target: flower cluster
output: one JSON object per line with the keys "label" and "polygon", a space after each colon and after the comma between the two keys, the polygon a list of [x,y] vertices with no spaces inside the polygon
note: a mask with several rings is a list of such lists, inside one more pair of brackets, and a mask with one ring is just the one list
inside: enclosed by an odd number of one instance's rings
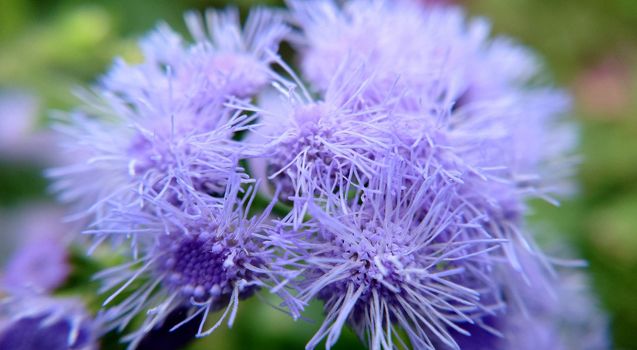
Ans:
{"label": "flower cluster", "polygon": [[[120,59],[90,92],[83,93],[84,107],[62,117],[57,126],[76,163],[49,171],[60,197],[78,208],[70,218],[88,221],[85,233],[95,236],[93,249],[101,249],[103,241],[128,253],[130,261],[98,273],[107,297],[98,318],[103,331],[141,325],[125,338],[133,349],[159,328],[174,330],[193,322],[198,323],[196,336],[208,335],[225,321],[232,326],[240,301],[266,289],[280,297],[281,309],[297,320],[308,303],[316,298],[324,303],[325,318],[306,348],[334,346],[344,326],[350,326],[370,349],[518,349],[527,337],[543,342],[535,347],[557,348],[561,338],[548,336],[561,316],[553,287],[556,283],[554,266],[537,246],[523,219],[529,197],[555,201],[554,196],[569,191],[568,178],[573,165],[574,128],[562,119],[570,104],[566,93],[541,83],[541,65],[531,52],[507,38],[490,38],[486,20],[468,20],[460,9],[401,0],[289,1],[289,10],[256,9],[242,27],[236,10],[185,15],[192,40],[186,39],[163,24],[140,42],[144,61],[133,66]],[[277,53],[284,39],[297,51],[301,76]],[[211,325],[207,325],[208,315],[218,310],[223,315]],[[566,322],[563,326],[573,333],[586,329]],[[544,293],[546,299],[528,297]]]}

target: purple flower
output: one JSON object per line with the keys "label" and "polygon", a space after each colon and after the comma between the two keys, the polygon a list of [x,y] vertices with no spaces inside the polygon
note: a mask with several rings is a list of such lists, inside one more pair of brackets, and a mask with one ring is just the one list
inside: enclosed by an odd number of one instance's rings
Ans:
{"label": "purple flower", "polygon": [[30,203],[28,208],[4,213],[0,217],[3,225],[4,241],[4,247],[11,250],[8,260],[2,264],[2,273],[0,273],[0,290],[8,291],[13,293],[30,292],[50,292],[61,286],[65,282],[71,271],[69,256],[69,242],[73,229],[68,225],[61,224],[60,220],[63,210],[49,205]]}
{"label": "purple flower", "polygon": [[566,350],[570,349],[601,350],[610,348],[607,319],[602,311],[598,310],[588,288],[588,284],[582,273],[571,271],[561,271],[555,275],[549,275],[547,270],[538,264],[537,260],[527,254],[522,254],[520,260],[525,271],[524,278],[516,271],[503,279],[515,292],[506,296],[508,303],[507,309],[495,316],[488,316],[476,324],[466,326],[471,336],[456,334],[456,338],[461,349],[474,350],[499,350],[518,349],[522,350],[547,349]]}
{"label": "purple flower", "polygon": [[256,112],[258,125],[249,136],[246,142],[264,150],[260,157],[251,160],[252,169],[259,177],[266,178],[271,187],[280,189],[282,198],[295,203],[293,210],[300,221],[306,208],[304,203],[309,196],[323,197],[333,192],[332,185],[337,185],[339,181],[363,183],[374,175],[374,169],[378,167],[379,158],[388,152],[394,137],[391,133],[387,111],[380,107],[366,109],[359,93],[367,83],[362,70],[349,71],[345,70],[332,77],[332,82],[323,96],[319,99],[312,98],[284,62],[277,58],[278,63],[296,79],[296,84],[280,79],[275,85],[276,89],[263,96],[258,106],[237,104],[238,108]]}
{"label": "purple flower", "polygon": [[97,348],[96,339],[96,325],[79,300],[71,299],[57,299],[43,296],[22,294],[21,296],[6,298],[0,302],[0,344],[0,348],[6,350],[34,350],[39,349],[62,350],[91,350]]}
{"label": "purple flower", "polygon": [[370,82],[364,92],[366,99],[371,103],[388,100],[387,93],[398,108],[414,111],[427,111],[435,105],[449,107],[461,95],[468,84],[467,74],[470,70],[476,53],[483,43],[488,27],[484,21],[465,22],[464,15],[459,9],[442,7],[426,8],[412,1],[359,0],[347,2],[340,7],[335,0],[309,1],[290,1],[295,22],[302,30],[302,34],[294,40],[302,55],[300,65],[305,77],[320,91],[324,91],[332,77],[344,61],[350,61],[356,66],[362,63]]}
{"label": "purple flower", "polygon": [[13,289],[32,288],[39,291],[50,291],[61,285],[66,279],[70,272],[70,268],[68,260],[68,253],[66,245],[58,241],[49,239],[33,240],[17,250],[7,264],[4,275],[1,282],[3,289]]}
{"label": "purple flower", "polygon": [[[119,327],[120,331],[136,316],[142,312],[148,315],[139,329],[123,339],[131,342],[132,349],[151,330],[160,326],[171,312],[186,306],[190,311],[183,320],[171,327],[175,329],[195,319],[200,321],[196,337],[203,337],[211,333],[226,320],[229,327],[233,324],[237,311],[239,300],[250,297],[262,287],[281,283],[289,273],[283,267],[286,262],[277,260],[273,249],[265,245],[264,233],[269,224],[268,218],[274,202],[258,216],[247,217],[256,192],[252,187],[243,192],[241,180],[236,176],[229,181],[223,201],[206,202],[200,215],[194,217],[177,210],[161,218],[151,215],[133,214],[146,230],[137,232],[138,245],[142,248],[141,256],[138,260],[100,272],[97,277],[104,282],[102,291],[115,290],[103,305],[108,306],[124,291],[141,282],[124,300],[106,309],[100,317],[108,329]],[[203,329],[209,314],[220,309],[224,309],[223,315],[211,328]],[[280,291],[286,306],[294,312],[297,302],[285,291]]]}
{"label": "purple flower", "polygon": [[268,51],[276,52],[279,43],[288,31],[282,20],[282,15],[274,10],[260,9],[252,11],[242,29],[237,9],[230,8],[224,11],[209,10],[205,14],[205,20],[199,13],[191,12],[186,14],[186,23],[195,42],[191,44],[187,42],[166,24],[161,24],[140,43],[144,58],[141,64],[131,66],[122,60],[118,60],[111,71],[102,81],[105,88],[132,101],[143,99],[156,106],[170,107],[166,102],[188,105],[196,109],[215,101],[229,97],[252,97],[262,90],[271,80],[272,73],[269,68]]}
{"label": "purple flower", "polygon": [[522,228],[526,199],[539,196],[555,204],[552,194],[561,194],[570,187],[566,180],[572,171],[573,160],[570,155],[575,139],[572,126],[563,122],[562,117],[569,107],[568,97],[561,91],[537,84],[541,66],[538,60],[530,51],[507,38],[489,39],[489,23],[481,19],[468,20],[458,7],[423,7],[408,1],[353,1],[340,5],[333,1],[326,0],[313,2],[291,1],[295,23],[303,30],[294,40],[301,53],[301,70],[319,92],[327,91],[329,80],[343,70],[358,68],[366,78],[357,96],[363,107],[385,111],[387,123],[375,127],[390,130],[393,137],[388,144],[391,149],[409,162],[424,178],[435,172],[460,185],[457,190],[464,203],[486,216],[483,228],[491,237],[511,240],[512,244],[505,246],[505,254],[511,265],[519,269],[515,251],[519,246],[534,247],[533,240]]}
{"label": "purple flower", "polygon": [[308,212],[311,218],[305,221],[300,229],[282,233],[281,245],[288,253],[295,252],[304,272],[295,286],[301,300],[307,302],[316,297],[325,302],[326,319],[306,348],[314,348],[324,338],[328,349],[336,342],[344,325],[349,324],[371,349],[390,349],[401,344],[398,328],[403,330],[415,348],[434,349],[435,341],[456,348],[450,330],[467,333],[457,324],[463,322],[472,323],[482,315],[493,313],[501,307],[498,299],[499,289],[490,272],[497,263],[488,253],[499,248],[502,241],[492,238],[480,228],[481,215],[461,204],[453,185],[448,185],[442,176],[434,174],[425,179],[417,175],[407,163],[394,161],[381,170],[365,186],[345,185],[325,201],[310,202]]}
{"label": "purple flower", "polygon": [[508,182],[512,192],[546,198],[569,188],[564,180],[572,170],[573,159],[568,159],[575,140],[572,128],[560,119],[569,110],[568,97],[561,91],[537,84],[541,66],[533,53],[508,38],[488,39],[489,23],[481,19],[467,20],[459,7],[423,7],[409,1],[357,0],[339,6],[334,0],[312,1],[291,1],[295,23],[303,30],[294,40],[302,54],[301,67],[304,75],[318,91],[325,91],[332,77],[347,63],[350,70],[361,66],[367,81],[361,95],[368,106],[392,105],[394,110],[409,114],[422,124],[435,127],[444,134],[443,140],[432,138],[442,148],[449,149],[455,157],[482,177],[489,177],[498,182]]}
{"label": "purple flower", "polygon": [[[407,348],[406,339],[417,349],[519,348],[533,340],[536,348],[557,347],[556,335],[545,325],[560,312],[551,299],[550,265],[524,224],[525,204],[529,197],[547,198],[564,190],[572,166],[573,128],[561,120],[569,105],[567,94],[538,82],[541,63],[530,51],[506,38],[489,38],[489,24],[483,20],[467,20],[461,9],[438,6],[428,8],[406,0],[300,1],[292,0],[290,18],[297,31],[289,32],[279,11],[253,11],[242,30],[236,11],[207,12],[205,20],[192,13],[185,19],[195,43],[189,44],[164,24],[142,41],[143,63],[134,66],[118,61],[93,94],[85,94],[86,107],[60,125],[77,163],[51,171],[62,197],[82,208],[75,217],[92,220],[87,232],[101,239],[131,240],[133,261],[99,273],[104,292],[112,292],[100,317],[105,329],[126,328],[139,314],[147,314],[139,329],[125,338],[134,347],[152,332],[166,329],[173,316],[186,312],[169,330],[196,322],[198,336],[208,335],[225,321],[232,326],[240,300],[266,287],[278,294],[294,319],[313,298],[323,301],[326,318],[306,348],[315,348],[323,339],[329,349],[347,324],[374,350]],[[276,53],[277,45],[286,36],[300,52],[301,78]],[[252,176],[268,185],[272,203],[255,216],[249,216],[258,186]],[[290,211],[280,219],[269,218],[275,201],[281,198]],[[204,328],[209,313],[224,309],[221,317],[209,330]],[[270,64],[276,64],[292,81],[275,74]],[[250,176],[239,165],[248,160]],[[526,329],[522,316],[532,321]]]}
{"label": "purple flower", "polygon": [[186,211],[193,210],[198,191],[215,196],[224,192],[226,179],[236,170],[238,160],[255,152],[232,140],[238,133],[247,130],[252,120],[223,105],[229,98],[246,98],[255,95],[271,80],[270,57],[287,31],[279,13],[263,9],[254,11],[248,18],[242,31],[237,10],[229,9],[224,12],[207,11],[205,21],[196,13],[188,13],[185,20],[196,43],[188,44],[164,24],[141,43],[145,59],[141,64],[131,66],[119,61],[93,93],[83,93],[85,107],[62,120],[56,127],[65,135],[64,146],[71,154],[72,164],[48,171],[55,180],[54,188],[63,200],[74,203],[80,210],[73,218],[87,217],[93,221],[90,233],[99,233],[101,237],[110,233],[119,233],[136,228],[118,219],[119,213],[142,206],[156,212],[167,202]]}
{"label": "purple flower", "polygon": [[238,167],[237,160],[253,152],[231,138],[238,132],[247,129],[251,119],[216,103],[198,111],[176,109],[167,114],[144,103],[130,104],[104,91],[93,102],[92,111],[74,113],[71,117],[71,124],[58,124],[58,129],[65,134],[65,147],[74,157],[76,163],[48,171],[54,179],[54,189],[59,193],[62,200],[73,203],[78,211],[72,218],[85,218],[92,221],[91,229],[86,232],[102,237],[106,235],[120,236],[136,229],[135,223],[122,220],[121,213],[142,209],[160,214],[163,209],[172,206],[195,215],[201,203],[196,203],[202,194],[214,197],[224,193],[226,180]]}

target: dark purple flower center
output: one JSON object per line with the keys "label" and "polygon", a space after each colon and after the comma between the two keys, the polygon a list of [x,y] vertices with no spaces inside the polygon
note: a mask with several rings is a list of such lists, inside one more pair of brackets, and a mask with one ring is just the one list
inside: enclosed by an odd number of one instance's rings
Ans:
{"label": "dark purple flower center", "polygon": [[[248,282],[255,280],[255,274],[245,267],[246,265],[259,266],[263,264],[260,258],[252,256],[249,252],[257,250],[256,244],[249,242],[240,243],[230,238],[212,237],[205,235],[194,235],[181,238],[175,242],[164,242],[165,249],[168,249],[168,258],[162,262],[161,269],[167,273],[166,283],[172,288],[178,290],[187,297],[193,297],[197,300],[203,301],[210,300],[223,300],[229,298],[237,282],[241,280]],[[240,297],[246,297],[252,294],[257,289],[254,285],[240,290]]]}

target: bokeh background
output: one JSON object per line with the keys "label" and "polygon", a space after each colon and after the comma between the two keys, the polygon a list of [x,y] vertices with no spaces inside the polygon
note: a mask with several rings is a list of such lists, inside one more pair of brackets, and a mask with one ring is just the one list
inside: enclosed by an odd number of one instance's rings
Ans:
{"label": "bokeh background", "polygon": [[[578,177],[579,192],[557,208],[535,202],[531,221],[544,237],[556,237],[572,245],[573,254],[586,259],[594,291],[611,320],[611,330],[616,349],[637,349],[637,165],[637,0],[460,0],[472,15],[489,17],[496,33],[512,36],[539,51],[556,83],[571,90],[574,97],[574,117],[580,121],[582,163]],[[73,230],[58,224],[61,211],[47,192],[47,183],[42,170],[58,161],[51,135],[47,128],[47,119],[53,110],[69,110],[77,101],[72,92],[74,87],[89,84],[107,69],[114,55],[134,60],[140,56],[135,47],[137,38],[162,20],[183,31],[181,14],[188,9],[201,9],[212,6],[219,7],[232,3],[244,10],[257,3],[278,5],[280,1],[130,0],[0,0],[0,264],[7,260],[23,235],[33,231]],[[253,298],[240,306],[238,321],[231,331],[222,329],[209,337],[191,344],[188,349],[300,349],[319,324],[304,321],[294,322]],[[81,284],[88,294],[95,288],[83,275],[90,272],[91,261],[74,251],[71,257],[86,268],[71,273],[71,283]],[[361,346],[350,332],[345,333],[337,349],[357,349]],[[109,336],[103,345],[105,349],[119,348]],[[314,305],[311,314],[320,315],[320,305]]]}

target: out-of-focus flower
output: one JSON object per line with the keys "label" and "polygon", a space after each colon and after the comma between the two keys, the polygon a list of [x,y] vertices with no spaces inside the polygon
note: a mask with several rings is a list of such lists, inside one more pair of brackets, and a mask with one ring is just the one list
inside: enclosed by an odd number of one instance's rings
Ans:
{"label": "out-of-focus flower", "polygon": [[37,99],[33,96],[24,93],[12,92],[2,92],[0,96],[0,148],[4,154],[13,152],[19,145],[24,146],[26,140],[33,131],[37,122],[39,105]]}
{"label": "out-of-focus flower", "polygon": [[56,240],[43,239],[29,242],[27,245],[19,248],[13,254],[6,267],[2,282],[2,288],[32,288],[42,291],[49,291],[58,287],[66,280],[71,268],[68,261],[68,253],[66,245]]}
{"label": "out-of-focus flower", "polygon": [[487,316],[482,321],[482,327],[469,325],[470,336],[456,335],[460,348],[470,350],[501,350],[518,349],[522,350],[545,349],[568,350],[574,349],[591,350],[605,350],[610,348],[608,321],[604,313],[599,310],[590,292],[588,282],[583,273],[571,271],[563,271],[553,276],[548,276],[542,268],[530,266],[536,262],[528,257],[522,259],[527,274],[523,280],[517,277],[507,281],[517,288],[517,295],[509,295],[509,308],[496,316]]}
{"label": "out-of-focus flower", "polygon": [[7,350],[36,350],[40,349],[61,350],[93,350],[97,348],[95,323],[86,311],[81,301],[74,299],[62,299],[36,295],[22,294],[23,295],[5,298],[0,303],[0,349]]}
{"label": "out-of-focus flower", "polygon": [[2,213],[3,237],[7,247],[13,247],[8,259],[4,264],[2,273],[0,275],[0,289],[11,291],[15,293],[29,291],[50,292],[63,284],[71,271],[69,259],[69,246],[73,228],[61,222],[64,211],[51,205],[38,205],[31,203],[30,207],[16,212]]}

